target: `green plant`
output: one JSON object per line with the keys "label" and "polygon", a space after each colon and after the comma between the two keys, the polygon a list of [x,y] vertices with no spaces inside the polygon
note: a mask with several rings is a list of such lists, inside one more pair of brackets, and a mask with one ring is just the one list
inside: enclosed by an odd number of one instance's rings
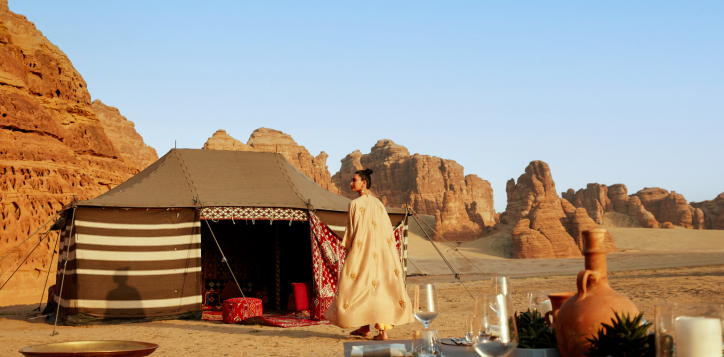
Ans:
{"label": "green plant", "polygon": [[528,310],[526,312],[520,313],[516,313],[515,318],[519,338],[518,348],[536,349],[547,348],[558,348],[555,334],[555,330],[550,328],[545,322],[545,320],[537,310],[532,311]]}
{"label": "green plant", "polygon": [[611,319],[612,323],[611,325],[603,323],[601,328],[596,336],[587,339],[592,344],[585,356],[592,357],[605,357],[609,356],[624,357],[653,357],[655,354],[655,348],[654,343],[646,333],[651,324],[641,324],[643,313],[640,313],[632,319],[629,314],[619,314],[615,312],[615,318]]}

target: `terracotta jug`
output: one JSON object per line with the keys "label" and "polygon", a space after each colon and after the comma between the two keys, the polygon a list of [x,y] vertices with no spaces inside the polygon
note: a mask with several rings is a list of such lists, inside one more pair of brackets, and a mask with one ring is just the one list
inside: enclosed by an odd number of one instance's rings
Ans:
{"label": "terracotta jug", "polygon": [[581,357],[590,347],[590,343],[586,338],[592,338],[602,328],[601,323],[606,323],[610,324],[615,312],[634,315],[640,313],[631,300],[613,290],[608,283],[607,274],[606,251],[604,244],[606,229],[598,228],[583,232],[584,244],[585,270],[579,272],[577,279],[578,292],[564,303],[559,310],[555,321],[556,335],[562,357]]}
{"label": "terracotta jug", "polygon": [[555,319],[560,308],[566,300],[575,295],[578,291],[572,291],[568,292],[561,292],[550,294],[548,296],[551,302],[552,310],[547,312],[544,316],[546,324],[550,326],[554,325]]}

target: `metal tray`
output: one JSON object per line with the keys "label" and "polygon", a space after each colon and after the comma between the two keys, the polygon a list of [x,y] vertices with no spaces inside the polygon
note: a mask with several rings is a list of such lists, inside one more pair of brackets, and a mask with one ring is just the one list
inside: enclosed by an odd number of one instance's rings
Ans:
{"label": "metal tray", "polygon": [[147,356],[154,352],[159,346],[156,344],[143,342],[129,341],[121,341],[105,340],[103,341],[77,341],[45,344],[25,347],[18,351],[25,356],[58,357],[89,357],[104,356],[127,357]]}

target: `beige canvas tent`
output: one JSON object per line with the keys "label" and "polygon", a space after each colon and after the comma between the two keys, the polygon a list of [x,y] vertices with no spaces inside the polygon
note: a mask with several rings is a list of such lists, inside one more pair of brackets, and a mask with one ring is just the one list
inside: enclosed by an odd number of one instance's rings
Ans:
{"label": "beige canvas tent", "polygon": [[[316,317],[320,319],[335,293],[338,273],[344,261],[345,252],[338,242],[344,231],[349,200],[324,189],[305,176],[281,155],[273,153],[180,149],[173,149],[139,174],[97,198],[74,203],[64,214],[68,219],[61,242],[55,299],[60,305],[60,316],[80,314],[111,318],[137,318],[178,316],[201,311],[207,294],[233,278],[248,294],[266,299],[265,308],[284,309],[292,282],[312,282]],[[406,209],[389,209],[390,217],[394,227],[401,257],[406,257]]]}

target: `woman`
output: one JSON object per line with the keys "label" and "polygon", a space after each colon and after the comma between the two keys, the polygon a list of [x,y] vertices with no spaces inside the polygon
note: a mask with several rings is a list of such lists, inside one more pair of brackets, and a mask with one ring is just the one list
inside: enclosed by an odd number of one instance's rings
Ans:
{"label": "woman", "polygon": [[328,320],[339,327],[346,328],[362,326],[350,334],[366,337],[370,336],[370,327],[373,323],[379,331],[376,340],[388,340],[386,331],[397,325],[415,321],[411,309],[411,304],[405,288],[404,274],[398,254],[392,226],[383,204],[370,193],[372,169],[358,170],[353,177],[349,187],[360,196],[349,203],[349,215],[343,243],[347,250],[346,261],[340,277],[338,291],[326,314]]}

